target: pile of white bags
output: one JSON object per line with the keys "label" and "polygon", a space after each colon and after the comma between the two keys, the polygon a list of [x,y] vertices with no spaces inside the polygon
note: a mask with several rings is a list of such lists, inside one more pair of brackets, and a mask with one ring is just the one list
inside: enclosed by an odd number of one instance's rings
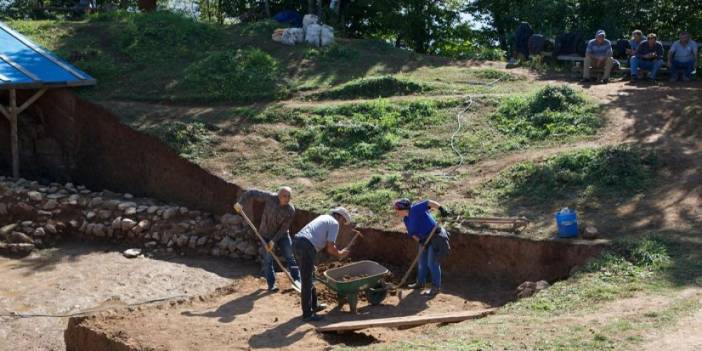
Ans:
{"label": "pile of white bags", "polygon": [[323,47],[333,44],[334,40],[334,30],[331,26],[325,25],[320,25],[318,16],[310,14],[304,16],[303,21],[303,28],[298,28],[276,29],[273,35],[273,40],[288,45],[293,45],[305,42],[316,47]]}

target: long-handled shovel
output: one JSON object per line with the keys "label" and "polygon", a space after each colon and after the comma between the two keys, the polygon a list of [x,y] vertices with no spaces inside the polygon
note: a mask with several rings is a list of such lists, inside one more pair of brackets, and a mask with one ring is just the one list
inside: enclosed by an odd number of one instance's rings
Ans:
{"label": "long-handled shovel", "polygon": [[[433,229],[423,245],[420,248],[418,253],[412,263],[410,267],[405,274],[399,283],[396,285],[388,284],[388,290],[395,291],[403,286],[406,282],[410,274],[413,270],[422,254],[426,249],[435,234],[440,226],[437,224]],[[401,294],[400,297],[401,299]]]}
{"label": "long-handled shovel", "polygon": [[265,240],[260,234],[255,226],[246,214],[241,205],[237,203],[234,206],[234,210],[244,218],[245,222],[249,225],[256,235],[261,242],[266,251],[271,255],[277,264],[287,277],[290,280],[292,288],[299,293],[301,293],[301,287],[297,281],[295,281],[291,275],[283,265],[273,251],[269,247]]}

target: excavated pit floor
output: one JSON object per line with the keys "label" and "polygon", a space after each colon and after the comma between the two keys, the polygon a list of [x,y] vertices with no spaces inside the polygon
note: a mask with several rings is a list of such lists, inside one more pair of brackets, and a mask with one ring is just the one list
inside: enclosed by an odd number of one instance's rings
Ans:
{"label": "excavated pit floor", "polygon": [[[26,314],[63,314],[108,306],[117,306],[173,296],[206,294],[218,287],[230,284],[235,278],[256,273],[253,266],[243,266],[232,261],[209,258],[176,257],[168,259],[156,259],[142,258],[128,259],[123,257],[119,250],[127,247],[84,243],[65,243],[53,248],[39,251],[20,259],[0,257],[0,314],[6,314],[11,311]],[[16,318],[0,317],[0,351],[65,350],[63,334],[69,318]]]}
{"label": "excavated pit floor", "polygon": [[[84,311],[111,311],[88,313],[93,316],[78,323],[63,337],[70,319],[63,317],[36,317],[28,318],[0,317],[0,350],[222,350],[245,349],[321,349],[336,345],[363,345],[404,339],[436,326],[417,327],[410,330],[376,329],[341,335],[317,334],[313,328],[318,325],[343,321],[470,310],[478,311],[501,305],[513,298],[513,287],[501,285],[489,286],[461,280],[447,281],[443,293],[431,299],[410,290],[403,290],[402,297],[389,295],[380,306],[369,306],[362,298],[359,302],[359,315],[350,315],[347,304],[341,311],[323,286],[317,286],[328,305],[323,322],[312,324],[302,322],[298,297],[279,274],[283,293],[268,293],[265,289],[265,281],[258,277],[258,266],[223,259],[176,257],[126,259],[119,251],[128,247],[103,244],[76,242],[62,244],[55,248],[42,250],[22,259],[0,258],[0,315],[13,311],[24,314],[68,314]],[[172,300],[129,308],[124,305],[171,297]]]}

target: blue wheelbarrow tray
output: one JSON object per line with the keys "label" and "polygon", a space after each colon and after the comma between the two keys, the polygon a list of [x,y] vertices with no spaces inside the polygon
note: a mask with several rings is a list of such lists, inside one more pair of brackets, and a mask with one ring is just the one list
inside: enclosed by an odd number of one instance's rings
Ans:
{"label": "blue wheelbarrow tray", "polygon": [[[356,262],[340,267],[327,270],[322,277],[317,276],[317,280],[327,286],[328,288],[337,293],[337,300],[340,309],[347,302],[352,313],[357,313],[358,292],[365,291],[368,297],[369,302],[373,305],[377,305],[385,298],[387,291],[382,281],[390,273],[388,269],[374,261],[365,260]],[[358,277],[354,279],[345,280],[344,277]]]}

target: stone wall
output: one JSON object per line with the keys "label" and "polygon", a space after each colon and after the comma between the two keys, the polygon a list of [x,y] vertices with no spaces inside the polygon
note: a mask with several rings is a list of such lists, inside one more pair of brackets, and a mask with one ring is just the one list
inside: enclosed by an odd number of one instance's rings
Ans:
{"label": "stone wall", "polygon": [[138,198],[131,195],[106,191],[94,192],[81,185],[51,183],[47,185],[22,179],[16,180],[0,177],[0,251],[18,254],[26,253],[35,248],[48,247],[69,236],[131,243],[152,252],[193,254],[231,257],[235,259],[253,260],[258,258],[259,246],[255,236],[238,215],[228,214],[221,216],[176,205],[163,203],[149,198]]}

